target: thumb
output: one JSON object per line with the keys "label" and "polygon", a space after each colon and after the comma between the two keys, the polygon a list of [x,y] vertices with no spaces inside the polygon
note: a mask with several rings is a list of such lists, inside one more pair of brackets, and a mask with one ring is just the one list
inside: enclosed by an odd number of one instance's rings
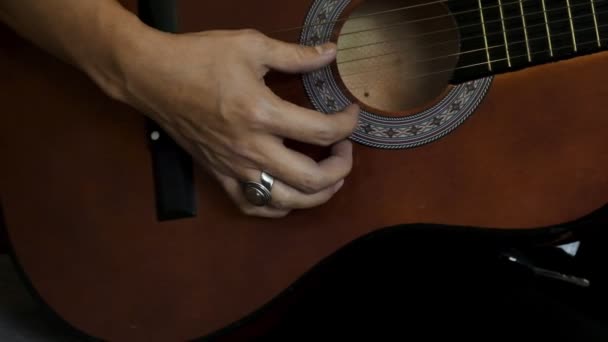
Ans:
{"label": "thumb", "polygon": [[265,64],[268,68],[288,73],[303,73],[313,71],[321,68],[329,64],[336,58],[337,49],[334,43],[328,43],[318,46],[313,47],[300,45],[291,43],[287,43],[269,38],[268,49],[265,50]]}

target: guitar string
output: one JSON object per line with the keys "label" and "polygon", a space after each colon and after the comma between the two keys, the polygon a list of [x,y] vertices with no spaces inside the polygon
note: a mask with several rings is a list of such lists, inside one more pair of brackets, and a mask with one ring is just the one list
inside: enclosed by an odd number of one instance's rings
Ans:
{"label": "guitar string", "polygon": [[[348,32],[342,33],[338,36],[342,37],[354,34],[370,32],[371,31],[382,30],[382,29],[405,25],[413,23],[417,23],[431,20],[442,19],[447,17],[451,17],[455,15],[477,12],[481,11],[478,7],[476,9],[458,12],[437,16],[429,17],[407,21],[399,22],[383,26],[376,27],[369,29]],[[572,5],[568,5],[564,7],[545,10],[534,13],[535,14],[546,13],[562,9],[571,9],[578,6],[590,6],[590,4],[586,4],[581,3],[581,4]],[[502,3],[502,5],[487,6],[482,9],[485,10],[492,8],[496,8],[503,7],[510,5],[516,5],[524,2],[528,0],[521,0],[517,1],[509,2]],[[515,17],[521,18],[521,15]],[[498,21],[505,20],[503,19]],[[485,22],[486,24],[489,22]]]}
{"label": "guitar string", "polygon": [[[358,16],[345,18],[332,21],[325,21],[320,23],[307,25],[288,28],[268,32],[265,34],[273,34],[305,29],[320,26],[342,22],[346,22],[391,13],[403,12],[417,8],[439,4],[447,3],[450,0],[440,0],[427,3],[409,6],[401,7],[393,9],[380,11]],[[416,22],[422,20],[426,20],[449,17],[456,15],[477,12],[481,9],[476,8],[474,9],[461,11],[435,17],[431,17],[426,19],[417,19],[413,21],[406,22],[402,22],[402,24]],[[516,1],[504,3],[500,5],[485,6],[481,10],[485,10],[513,4],[513,5],[522,3],[530,0],[516,0]],[[599,2],[604,0],[595,0]]]}
{"label": "guitar string", "polygon": [[[429,3],[410,6],[384,11],[374,13],[348,19],[352,20],[370,16],[392,12],[396,12],[443,2],[443,0]],[[577,4],[529,13],[526,15],[531,15],[540,14],[560,10],[570,9],[577,6],[590,5],[578,3]],[[404,39],[392,40],[393,41],[402,41],[439,32],[444,32],[452,30],[458,30],[463,27],[456,27],[449,30],[440,30],[428,32],[418,35],[409,36]],[[390,41],[380,41],[361,45],[338,49],[338,51],[342,51],[374,45]],[[418,21],[428,20],[451,16],[456,14],[470,12],[476,12],[480,9],[463,11],[441,16],[417,20]],[[498,34],[504,34],[505,31],[501,30],[500,32],[495,32],[488,34],[470,37],[457,41],[460,42],[471,39],[475,39],[481,37],[486,37]],[[528,0],[519,0],[495,6],[488,6],[484,9],[499,7],[511,4],[521,4]],[[486,24],[490,23],[501,22],[511,19],[521,18],[523,16],[519,15],[490,21],[486,22]],[[341,34],[340,37],[345,35],[365,32],[387,28],[387,26],[376,28]],[[558,22],[569,21],[583,17],[594,15],[594,13],[555,21],[551,24]],[[385,56],[391,54],[381,54],[383,55],[366,57],[359,59],[365,59]],[[526,26],[526,28],[538,26],[546,26],[545,22],[540,24]],[[456,41],[452,40],[438,43],[431,45],[436,45],[445,44]],[[321,24],[309,25],[314,26],[324,25],[332,21],[328,21]],[[518,29],[505,30],[507,33],[512,33]],[[403,24],[414,22],[414,21],[398,23]],[[597,12],[595,15],[604,13],[606,12]],[[459,54],[471,53],[466,51]],[[464,26],[477,26],[478,24]],[[340,63],[347,63],[351,61],[345,61]],[[298,28],[303,28],[308,26],[302,26]],[[451,55],[446,56],[451,58]]]}
{"label": "guitar string", "polygon": [[[417,38],[433,34],[454,31],[459,31],[460,29],[480,26],[480,23],[466,25],[453,27],[448,29],[444,29],[426,32],[421,34],[407,36],[405,39],[391,39],[364,44],[340,48],[338,51],[343,51],[376,45],[391,42],[396,42],[403,41],[408,39]],[[502,19],[498,19],[485,21],[485,24],[496,23],[502,22],[507,20],[523,18],[520,14],[516,16],[506,17]],[[530,12],[525,15],[533,15],[542,14],[550,11],[563,10],[568,8],[567,6],[544,11]],[[540,24],[530,25],[524,26],[527,28],[541,25],[546,26],[545,22]],[[478,35],[462,40],[484,37],[484,35]],[[552,23],[564,21],[570,18],[554,21]],[[606,12],[596,12],[595,14],[601,14]],[[591,13],[584,16],[590,16],[595,15]],[[579,16],[578,17],[574,17],[571,19],[576,19],[583,16]],[[485,36],[487,36],[498,33],[492,33]],[[506,33],[510,33],[508,29]],[[499,34],[503,34],[502,30]]]}
{"label": "guitar string", "polygon": [[[397,50],[381,54],[352,59],[338,62],[337,64],[340,65],[348,64],[365,60],[381,57],[385,57],[393,55],[397,55],[405,49],[399,49]],[[485,37],[482,35],[478,35],[458,40],[448,40],[419,47],[419,49],[423,49],[439,45],[454,43],[460,43],[464,41]],[[486,50],[486,48],[481,48],[479,49],[469,50],[458,53],[434,57],[427,60],[422,60],[422,62],[439,59],[445,57],[451,57],[457,55],[461,55],[473,52],[482,51]],[[498,31],[487,34],[486,37],[497,35],[502,35],[504,31],[508,34],[515,32],[523,31],[523,26],[522,29],[510,30],[503,31],[503,30]],[[532,41],[542,39],[548,39],[548,37],[538,37],[538,38],[509,42],[509,44],[524,43],[527,41]],[[527,25],[526,29],[539,26],[545,27],[545,23],[539,23],[541,24]],[[572,20],[590,16],[594,14],[587,14],[579,16],[572,17]],[[571,31],[566,33],[556,34],[551,35],[551,38],[566,34],[571,35]],[[554,23],[561,22],[570,22],[570,18],[555,21]],[[596,14],[608,14],[607,10],[602,12],[596,12]],[[496,45],[493,47],[505,47],[505,43],[500,45]],[[576,29],[580,32],[582,30]],[[406,41],[405,39],[399,41]]]}
{"label": "guitar string", "polygon": [[[280,29],[268,32],[265,34],[270,34],[281,33],[299,30],[323,25],[332,24],[365,18],[382,15],[384,14],[400,12],[432,5],[441,4],[447,3],[450,0],[440,0],[427,3],[414,5],[400,7],[388,10],[384,10],[363,15],[330,21],[326,21],[316,24],[306,25]],[[528,1],[526,0],[520,0],[523,1]]]}
{"label": "guitar string", "polygon": [[[465,65],[463,66],[431,72],[416,76],[403,78],[401,81],[407,81],[422,78],[428,77],[439,74],[451,72],[458,70],[480,66],[487,66],[488,61],[484,61],[484,62]],[[597,44],[597,40],[592,40],[576,44],[580,47],[589,44]],[[548,53],[552,50],[546,49],[544,50],[538,51],[530,54],[533,56],[535,55]],[[528,57],[528,53],[509,57],[512,59]],[[565,47],[553,48],[553,52],[560,50],[571,49],[573,48],[570,46]],[[498,62],[507,61],[507,58],[496,59],[490,60],[490,63],[494,63]],[[349,87],[349,89],[360,89],[364,87],[362,85],[358,87]],[[366,85],[376,84],[380,81],[371,82],[366,82]],[[402,76],[402,74],[396,74],[395,77],[388,78],[391,79]],[[600,26],[604,27],[608,27],[608,24]],[[386,79],[381,80],[386,82]]]}
{"label": "guitar string", "polygon": [[[464,52],[445,55],[437,57],[420,60],[415,60],[407,64],[412,66],[414,65],[432,61],[435,60],[458,56],[469,53],[479,52],[499,48],[503,48],[506,46],[503,44],[499,44],[497,45],[490,46],[486,49],[485,47]],[[381,70],[385,70],[390,68],[375,68],[372,70],[370,70],[341,75],[341,77],[348,77],[362,74],[371,73],[376,73]],[[527,41],[543,40],[547,37],[536,37],[538,38],[528,39]],[[569,36],[572,33],[568,32],[557,34],[555,37],[567,35]],[[516,41],[509,43],[512,44],[525,43],[527,40],[522,40]],[[484,63],[487,64],[487,60],[485,60],[485,54],[484,56]],[[542,50],[534,53],[546,52]],[[594,29],[592,28],[582,29],[585,30]]]}
{"label": "guitar string", "polygon": [[[427,77],[434,74],[450,72],[456,70],[474,67],[476,66],[487,65],[487,61],[483,61],[485,62],[479,63],[471,64],[464,66],[451,69],[438,71],[412,77],[406,78],[403,80],[409,80]],[[577,44],[579,46],[591,44],[597,44],[596,40],[589,41]],[[549,48],[544,50],[540,51],[530,54],[535,55],[543,53],[548,53],[550,52]],[[499,62],[503,61],[507,61],[507,58],[501,58],[499,59],[490,60],[491,63]],[[519,54],[521,55],[512,56],[511,59],[518,58],[523,58],[529,56],[526,54]],[[554,48],[553,51],[567,49],[571,49],[571,47],[560,47],[558,48]],[[607,24],[602,26],[608,26]]]}
{"label": "guitar string", "polygon": [[[401,79],[403,81],[407,81],[422,78],[424,78],[439,74],[452,72],[463,69],[481,66],[487,66],[488,62],[484,61],[485,62],[476,63],[454,68],[447,69],[436,71],[414,76]],[[547,53],[548,53],[552,50],[547,49],[531,53],[532,56]],[[596,40],[589,41],[577,44],[579,46],[591,44],[597,44]],[[503,58],[490,60],[491,64],[492,63],[507,61],[507,57]],[[511,59],[528,57],[527,53],[510,57]],[[554,48],[553,50],[554,52],[560,50],[570,49],[573,47],[561,47],[559,48]],[[366,82],[366,85],[375,84],[379,83],[379,80],[374,82]],[[358,87],[349,87],[352,89],[360,89],[364,86],[360,86]],[[398,74],[396,77],[402,76]],[[390,79],[396,78],[395,77],[391,77]],[[381,80],[386,82],[386,79]],[[608,26],[607,24],[602,26]]]}
{"label": "guitar string", "polygon": [[[365,15],[332,21],[326,21],[321,23],[309,25],[294,27],[287,29],[277,30],[266,33],[268,34],[298,30],[311,27],[327,25],[328,24],[359,19],[394,12],[406,11],[415,8],[448,2],[446,0],[437,1],[411,6],[402,7],[395,9],[377,12]],[[448,14],[410,21],[406,21],[394,24],[392,25],[404,25],[410,23],[418,22],[426,20],[431,20],[448,17],[456,15],[481,11],[478,7],[475,9],[450,13]],[[519,0],[517,1],[507,2],[500,5],[487,6],[482,8],[482,10],[503,7],[509,5],[515,5],[522,4],[528,0]],[[340,36],[377,30],[391,26],[384,26],[360,31],[343,33]],[[560,9],[571,8],[578,6],[587,5],[589,4],[574,4]],[[543,13],[553,11],[559,9],[549,9],[549,10],[536,13]],[[594,0],[598,2],[605,0]],[[299,40],[294,42],[299,44]]]}

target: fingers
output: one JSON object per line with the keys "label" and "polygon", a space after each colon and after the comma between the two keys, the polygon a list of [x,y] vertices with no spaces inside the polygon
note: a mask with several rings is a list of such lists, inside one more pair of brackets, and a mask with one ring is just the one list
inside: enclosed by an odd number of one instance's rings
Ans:
{"label": "fingers", "polygon": [[[279,218],[288,215],[293,209],[306,209],[322,205],[331,199],[342,187],[345,179],[350,172],[353,164],[352,151],[352,142],[344,140],[334,145],[331,150],[331,155],[322,161],[318,162],[307,156],[284,146],[281,140],[275,137],[269,137],[269,139],[260,143],[260,155],[263,161],[252,161],[244,164],[240,163],[234,164],[232,158],[226,159],[221,158],[217,160],[213,169],[217,177],[221,182],[225,189],[241,211],[248,215],[272,218]],[[243,192],[242,183],[249,181],[260,181],[262,169],[274,177],[274,183],[272,191],[272,201],[268,206],[258,207],[248,202]],[[218,165],[228,165],[227,169],[219,167]],[[222,168],[228,173],[222,173]]]}
{"label": "fingers", "polygon": [[[332,147],[330,156],[319,162],[303,154],[285,147],[279,138],[271,138],[260,144],[263,161],[259,162],[250,161],[248,166],[240,163],[234,164],[231,159],[220,159],[213,169],[215,174],[238,207],[247,215],[275,218],[286,216],[291,210],[312,208],[323,204],[330,200],[342,187],[345,179],[352,169],[353,160],[352,155],[352,143],[347,140],[341,141]],[[273,176],[272,201],[268,206],[260,207],[255,206],[247,201],[242,184],[249,181],[260,182],[262,169]],[[221,169],[217,164],[229,166]]]}
{"label": "fingers", "polygon": [[[352,144],[346,138],[352,134],[358,122],[359,106],[352,105],[339,112],[328,115],[297,106],[277,96],[260,81],[258,87],[252,86],[249,91],[236,93],[225,98],[234,99],[235,106],[219,106],[226,111],[222,114],[230,119],[237,118],[242,119],[229,121],[240,124],[215,140],[204,140],[196,143],[211,145],[205,147],[213,154],[224,151],[225,157],[215,159],[208,157],[210,166],[229,195],[241,210],[247,214],[265,217],[283,217],[292,210],[315,207],[328,201],[342,186],[352,167]],[[246,31],[238,36],[245,56],[250,56],[254,62],[244,63],[252,71],[250,81],[259,81],[258,77],[270,69],[290,73],[301,73],[308,72],[324,67],[336,59],[336,44],[329,43],[314,48],[275,40],[253,31]],[[258,207],[250,204],[244,196],[242,181],[258,181],[262,169],[275,177],[272,202],[268,206]],[[286,148],[283,142],[284,138],[324,146],[332,146],[330,156],[319,163],[304,154]],[[226,130],[213,125],[211,132]],[[237,79],[241,85],[244,76]],[[263,89],[266,93],[254,91]]]}
{"label": "fingers", "polygon": [[[348,137],[354,130],[357,124],[360,110],[359,106],[355,104],[351,105],[339,112],[328,115],[312,110],[298,106],[277,96],[271,89],[264,87],[263,93],[258,96],[267,99],[270,106],[265,109],[272,118],[263,124],[273,133],[282,137],[313,144],[324,146],[329,146]],[[297,73],[315,70],[329,63],[335,58],[336,50],[335,44],[329,43],[315,47],[304,46],[273,39],[259,33],[249,32],[250,41],[255,41],[258,52],[262,61],[265,66],[279,71]]]}
{"label": "fingers", "polygon": [[[305,194],[297,190],[290,187],[278,180],[275,180],[271,193],[272,199],[269,205],[261,207],[255,206],[248,202],[243,194],[240,182],[233,178],[219,173],[215,173],[229,195],[245,215],[257,216],[269,218],[280,218],[285,216],[295,209],[306,209],[319,206],[330,200],[334,194],[340,190],[344,183],[343,180],[334,185],[314,194]],[[251,169],[249,179],[254,179],[259,176],[259,172]]]}
{"label": "fingers", "polygon": [[215,172],[216,176],[230,197],[241,210],[246,215],[263,217],[268,218],[282,218],[289,214],[290,210],[286,209],[280,209],[267,206],[260,207],[250,204],[244,196],[240,182],[233,178],[222,174],[218,172]]}
{"label": "fingers", "polygon": [[353,104],[339,112],[331,114],[326,114],[300,107],[287,101],[277,99],[273,107],[272,120],[269,120],[268,125],[269,132],[282,137],[306,143],[322,146],[328,146],[345,139],[351,135],[355,129],[359,119],[360,108],[357,104]]}
{"label": "fingers", "polygon": [[272,175],[286,184],[306,194],[313,194],[321,191],[335,184],[344,179],[351,171],[353,162],[352,153],[352,144],[349,140],[344,140],[332,146],[331,155],[327,158],[318,163],[311,158],[303,154],[293,150],[287,149],[282,143],[266,144],[265,149],[266,160],[262,163],[261,167]]}
{"label": "fingers", "polygon": [[264,44],[264,63],[268,68],[288,73],[301,73],[313,71],[323,67],[335,60],[337,51],[335,43],[327,43],[320,46],[312,47],[292,43],[288,43],[266,37]]}
{"label": "fingers", "polygon": [[342,187],[344,184],[344,179],[335,184],[316,193],[311,194],[307,194],[289,186],[280,181],[276,180],[272,192],[272,199],[270,206],[277,209],[306,209],[316,207],[324,204],[330,200]]}

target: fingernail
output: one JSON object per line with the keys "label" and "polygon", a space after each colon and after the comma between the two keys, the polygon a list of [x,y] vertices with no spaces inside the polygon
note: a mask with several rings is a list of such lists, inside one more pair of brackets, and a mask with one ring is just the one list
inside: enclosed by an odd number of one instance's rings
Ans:
{"label": "fingernail", "polygon": [[335,49],[334,44],[330,43],[328,43],[318,46],[315,47],[319,54],[323,55],[327,55],[331,54],[335,52]]}

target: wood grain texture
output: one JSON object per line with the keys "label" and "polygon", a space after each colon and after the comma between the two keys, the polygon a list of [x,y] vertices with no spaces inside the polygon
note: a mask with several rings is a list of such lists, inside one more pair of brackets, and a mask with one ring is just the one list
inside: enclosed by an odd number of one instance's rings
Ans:
{"label": "wood grain texture", "polygon": [[[4,115],[0,116],[0,189],[10,238],[19,261],[42,298],[66,320],[88,334],[108,340],[184,340],[206,335],[242,318],[262,307],[315,265],[351,241],[384,227],[418,222],[514,229],[527,229],[574,220],[604,205],[608,196],[608,144],[605,75],[608,70],[608,55],[603,53],[499,76],[476,113],[452,134],[432,144],[411,150],[389,151],[355,146],[355,166],[342,191],[327,205],[278,220],[255,219],[241,215],[220,188],[208,175],[196,169],[199,215],[193,219],[161,223],[155,221],[153,181],[142,114],[107,98],[83,75],[20,40],[7,31],[2,31],[0,52],[1,94]],[[219,28],[255,28],[265,31],[301,25],[312,1],[291,1],[288,6],[276,0],[207,2],[180,1],[181,31],[192,31]],[[270,77],[268,83],[280,96],[311,108],[298,75]],[[280,38],[295,41],[299,32],[295,31]]]}

